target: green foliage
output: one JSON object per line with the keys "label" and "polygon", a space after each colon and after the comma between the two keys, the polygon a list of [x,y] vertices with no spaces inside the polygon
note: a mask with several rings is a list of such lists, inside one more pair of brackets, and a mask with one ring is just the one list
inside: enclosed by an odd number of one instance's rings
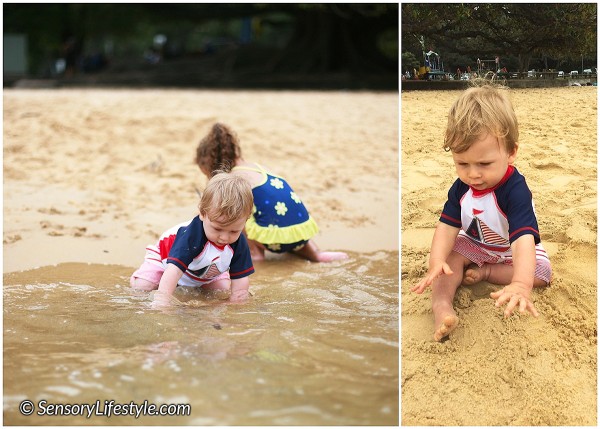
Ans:
{"label": "green foliage", "polygon": [[495,3],[477,4],[473,3],[433,4],[412,3],[402,5],[402,46],[418,54],[420,49],[414,40],[422,35],[429,45],[434,46],[437,51],[470,56],[474,58],[493,58],[497,55],[504,57],[511,56],[519,59],[520,69],[526,69],[532,57],[577,58],[582,55],[596,59],[596,35],[597,7],[596,3],[538,3],[534,4],[512,3]]}
{"label": "green foliage", "polygon": [[354,4],[315,3],[301,4],[275,3],[258,4],[248,3],[61,3],[54,4],[33,3],[4,3],[4,33],[27,34],[31,67],[38,70],[58,57],[66,39],[73,36],[81,44],[82,52],[97,52],[110,45],[111,56],[126,56],[132,61],[142,58],[143,51],[150,47],[154,34],[165,34],[170,42],[175,42],[179,53],[196,53],[207,40],[225,40],[232,46],[238,44],[242,30],[242,18],[253,18],[260,29],[253,34],[253,47],[278,49],[285,52],[273,56],[273,64],[262,64],[266,68],[309,72],[372,71],[380,70],[393,73],[398,63],[398,5],[393,3],[373,4]]}
{"label": "green foliage", "polygon": [[407,71],[405,70],[411,71],[414,69],[418,69],[420,65],[420,60],[411,52],[406,51],[402,53],[401,60],[401,70],[403,71]]}

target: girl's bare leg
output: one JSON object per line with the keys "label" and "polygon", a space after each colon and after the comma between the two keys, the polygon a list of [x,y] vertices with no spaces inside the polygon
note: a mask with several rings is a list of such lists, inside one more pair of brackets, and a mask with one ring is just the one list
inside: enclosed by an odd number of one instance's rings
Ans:
{"label": "girl's bare leg", "polygon": [[265,247],[260,243],[256,241],[248,239],[248,243],[251,255],[253,262],[262,261],[265,259]]}
{"label": "girl's bare leg", "polygon": [[447,262],[454,274],[447,275],[443,274],[436,279],[432,285],[432,308],[434,315],[434,341],[440,341],[447,336],[458,326],[459,320],[453,307],[453,300],[457,289],[463,278],[464,267],[470,263],[468,259],[458,253],[453,251],[448,258]]}
{"label": "girl's bare leg", "polygon": [[333,261],[347,259],[348,255],[343,252],[338,252],[320,251],[316,244],[313,240],[309,240],[306,245],[299,250],[294,251],[295,254],[305,259],[309,260],[313,262],[331,262]]}
{"label": "girl's bare leg", "polygon": [[[484,264],[481,268],[475,264],[470,264],[464,274],[463,284],[468,286],[473,285],[479,282],[484,281],[497,285],[507,285],[511,283],[514,269],[512,265],[502,264]],[[533,287],[542,287],[547,286],[547,283],[541,279],[535,278]]]}

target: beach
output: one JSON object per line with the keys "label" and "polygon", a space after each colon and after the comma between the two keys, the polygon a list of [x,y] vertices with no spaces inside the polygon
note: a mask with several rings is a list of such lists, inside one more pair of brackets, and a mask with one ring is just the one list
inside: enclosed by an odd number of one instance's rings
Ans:
{"label": "beach", "polygon": [[409,290],[426,272],[431,240],[450,186],[456,178],[452,157],[442,149],[448,110],[461,91],[408,91],[401,94],[401,420],[403,425],[530,426],[572,426],[597,425],[597,87],[567,87],[510,90],[510,95],[520,126],[519,150],[515,165],[524,176],[532,192],[542,241],[553,265],[553,279],[549,287],[534,290],[532,297],[541,316],[515,315],[505,319],[488,294],[499,288],[485,282],[458,289],[454,303],[460,323],[447,342],[435,343],[432,338],[434,329],[429,290],[419,296]]}
{"label": "beach", "polygon": [[[43,89],[4,91],[4,214],[3,253],[4,424],[14,425],[175,425],[211,426],[371,425],[396,426],[399,422],[399,99],[398,93],[334,91],[265,91]],[[266,261],[255,262],[250,282],[251,299],[239,306],[195,288],[176,288],[174,306],[160,311],[152,308],[152,293],[131,290],[128,278],[144,259],[146,245],[156,242],[162,232],[197,215],[198,196],[207,182],[194,161],[197,144],[217,120],[228,125],[237,133],[245,160],[258,162],[287,179],[321,229],[313,239],[321,249],[347,251],[349,259],[319,264],[288,255],[267,254]],[[55,416],[41,413],[43,404],[108,404],[182,405],[191,413],[178,415],[108,416],[101,412],[89,418],[79,415]],[[23,413],[23,403],[35,407],[36,413]]]}
{"label": "beach", "polygon": [[204,188],[206,180],[194,162],[196,145],[216,121],[228,124],[238,134],[244,158],[261,163],[286,178],[305,204],[321,229],[315,242],[323,249],[354,251],[398,250],[398,93],[348,92],[161,90],[38,89],[40,90],[4,90],[4,273],[67,262],[83,262],[95,264],[117,264],[135,268],[142,262],[145,246],[155,241],[164,230],[197,214],[198,191]]}

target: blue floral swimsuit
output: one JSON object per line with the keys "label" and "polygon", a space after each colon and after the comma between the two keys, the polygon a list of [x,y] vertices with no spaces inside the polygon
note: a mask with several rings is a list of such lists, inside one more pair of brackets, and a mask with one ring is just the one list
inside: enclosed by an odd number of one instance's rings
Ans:
{"label": "blue floral swimsuit", "polygon": [[318,233],[318,227],[315,221],[311,217],[303,203],[284,178],[267,172],[264,168],[257,164],[257,168],[237,166],[232,170],[241,169],[254,171],[262,174],[264,178],[262,182],[252,188],[254,200],[253,214],[247,221],[245,226],[248,239],[256,241],[262,244],[269,250],[276,253],[283,253],[301,249],[312,237]]}

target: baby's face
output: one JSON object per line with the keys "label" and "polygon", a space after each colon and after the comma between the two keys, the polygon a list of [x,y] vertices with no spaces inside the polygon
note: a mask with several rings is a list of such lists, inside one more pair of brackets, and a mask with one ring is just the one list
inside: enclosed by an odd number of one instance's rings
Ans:
{"label": "baby's face", "polygon": [[513,163],[516,158],[517,149],[512,154],[508,153],[504,145],[500,143],[495,136],[489,134],[475,142],[468,150],[462,153],[452,153],[458,176],[465,183],[477,190],[482,190],[492,188],[498,184],[502,179],[507,170],[508,166]]}
{"label": "baby's face", "polygon": [[220,247],[233,243],[238,240],[244,228],[246,221],[243,217],[230,224],[225,225],[223,217],[212,221],[208,216],[203,216],[201,213],[200,217],[203,222],[204,231],[209,240]]}

